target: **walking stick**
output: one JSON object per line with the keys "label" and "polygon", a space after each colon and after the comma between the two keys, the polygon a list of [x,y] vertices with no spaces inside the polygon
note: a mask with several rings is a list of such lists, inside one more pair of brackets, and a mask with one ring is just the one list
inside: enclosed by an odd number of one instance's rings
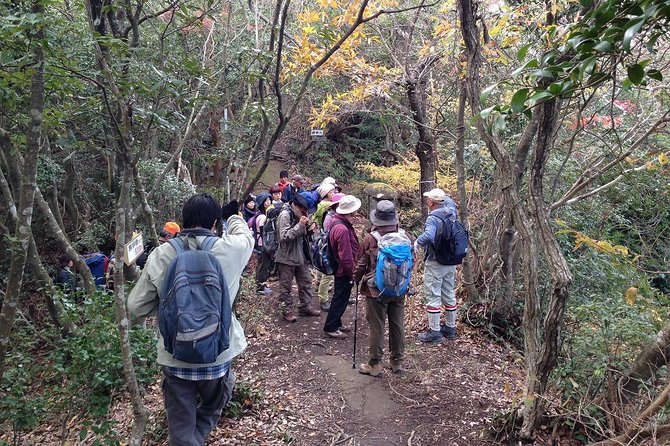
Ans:
{"label": "walking stick", "polygon": [[359,285],[357,281],[356,285],[355,304],[354,330],[353,355],[352,365],[352,369],[356,369],[356,355],[357,333],[358,310],[358,303]]}

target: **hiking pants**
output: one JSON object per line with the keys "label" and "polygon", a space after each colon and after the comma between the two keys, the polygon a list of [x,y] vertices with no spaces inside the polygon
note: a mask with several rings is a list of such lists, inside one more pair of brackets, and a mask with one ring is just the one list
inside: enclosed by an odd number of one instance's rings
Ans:
{"label": "hiking pants", "polygon": [[295,277],[298,289],[299,309],[304,309],[310,306],[312,301],[311,276],[310,270],[308,264],[298,266],[294,266],[281,263],[277,263],[279,272],[280,290],[280,306],[282,313],[293,311],[293,299],[291,294],[293,279]]}
{"label": "hiking pants", "polygon": [[317,291],[320,303],[324,304],[324,303],[328,302],[329,298],[329,293],[328,293],[330,285],[334,282],[334,276],[320,273],[320,277],[318,283],[318,291]]}
{"label": "hiking pants", "polygon": [[162,387],[167,419],[170,446],[203,446],[208,435],[216,425],[223,409],[231,399],[236,376],[230,369],[226,375],[218,379],[194,381],[186,380],[171,375],[163,369]]}
{"label": "hiking pants", "polygon": [[[441,305],[444,305],[446,312],[445,317],[447,326],[451,327],[455,327],[456,315],[456,302],[454,285],[456,265],[442,265],[434,260],[426,260],[424,270],[424,287],[427,313],[431,330],[439,330],[439,316],[441,312]],[[437,325],[433,322],[436,315]]]}
{"label": "hiking pants", "polygon": [[263,290],[268,279],[270,275],[270,271],[272,267],[273,261],[273,257],[267,251],[262,251],[258,256],[258,262],[255,276],[256,282],[257,290]]}
{"label": "hiking pants", "polygon": [[405,299],[401,298],[391,299],[366,297],[367,320],[369,324],[370,333],[369,344],[369,359],[368,364],[372,366],[379,364],[382,360],[385,322],[388,316],[389,326],[389,341],[390,361],[391,365],[401,365],[404,355],[404,328],[403,323]]}
{"label": "hiking pants", "polygon": [[341,319],[347,307],[350,298],[353,285],[350,278],[343,276],[335,276],[334,283],[334,289],[333,298],[331,302],[330,310],[328,312],[324,326],[324,331],[329,332],[334,332],[342,326],[342,321]]}

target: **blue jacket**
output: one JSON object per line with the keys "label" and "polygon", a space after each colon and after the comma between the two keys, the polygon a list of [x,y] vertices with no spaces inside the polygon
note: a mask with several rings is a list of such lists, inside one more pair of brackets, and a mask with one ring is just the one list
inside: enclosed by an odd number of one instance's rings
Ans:
{"label": "blue jacket", "polygon": [[291,182],[284,190],[282,196],[282,201],[285,203],[289,202],[294,198],[294,194],[299,193],[304,191],[305,190],[301,187],[302,188],[296,188]]}
{"label": "blue jacket", "polygon": [[442,224],[441,218],[448,218],[457,219],[458,215],[456,205],[451,198],[447,197],[444,204],[444,207],[436,209],[430,212],[427,218],[424,231],[417,239],[416,243],[425,248],[429,248],[427,259],[432,260],[435,258],[431,248],[435,241],[435,239]]}

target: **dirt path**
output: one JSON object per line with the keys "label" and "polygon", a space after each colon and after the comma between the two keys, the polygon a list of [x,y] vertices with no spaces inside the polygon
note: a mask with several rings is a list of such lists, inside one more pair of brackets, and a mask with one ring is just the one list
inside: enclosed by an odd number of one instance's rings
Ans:
{"label": "dirt path", "polygon": [[[459,325],[461,336],[458,340],[434,346],[420,345],[415,336],[423,327],[423,310],[418,301],[407,303],[406,327],[413,323],[414,331],[407,334],[406,372],[398,376],[386,370],[381,379],[363,375],[352,369],[353,333],[345,340],[326,339],[322,330],[325,312],[320,317],[300,318],[293,324],[286,324],[279,316],[276,292],[266,298],[247,295],[242,299],[240,312],[248,315],[247,329],[249,348],[235,366],[243,385],[263,392],[263,400],[250,406],[248,414],[240,419],[225,419],[212,436],[212,444],[367,445],[497,445],[486,433],[488,424],[497,411],[507,408],[518,391],[522,375],[520,369],[513,364],[520,359],[514,353]],[[359,308],[359,327],[357,343],[357,362],[367,360],[368,333],[363,304]],[[344,323],[353,327],[354,308],[351,304],[345,314]]]}

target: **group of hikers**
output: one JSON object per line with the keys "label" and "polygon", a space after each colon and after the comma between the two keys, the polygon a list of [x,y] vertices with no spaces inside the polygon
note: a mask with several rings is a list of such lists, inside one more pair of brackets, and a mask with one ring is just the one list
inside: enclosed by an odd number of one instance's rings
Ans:
{"label": "group of hikers", "polygon": [[[233,359],[244,351],[247,345],[244,332],[232,308],[240,289],[241,279],[254,254],[256,258],[255,282],[257,294],[265,297],[273,291],[266,284],[274,275],[278,281],[279,312],[286,323],[295,323],[298,317],[317,317],[326,312],[323,326],[324,336],[344,340],[353,329],[342,322],[349,303],[355,303],[358,311],[358,295],[364,296],[369,332],[368,360],[357,365],[358,372],[377,377],[383,373],[384,331],[388,319],[390,368],[393,373],[402,373],[405,347],[404,317],[405,297],[410,292],[410,278],[417,258],[424,258],[423,284],[429,329],[417,336],[421,342],[434,344],[457,338],[456,327],[455,268],[467,251],[467,233],[457,221],[457,206],[443,190],[436,188],[423,194],[429,211],[423,232],[417,238],[400,228],[397,209],[392,201],[380,199],[369,213],[369,228],[360,240],[353,225],[362,200],[344,192],[332,176],[308,189],[304,177],[282,171],[278,182],[267,190],[245,199],[241,206],[234,200],[222,206],[209,194],[199,193],[186,200],[182,210],[182,228],[175,222],[168,222],[161,232],[160,243],[138,259],[142,272],[127,300],[128,311],[138,321],[157,315],[159,330],[157,362],[162,366],[162,382],[170,445],[203,445],[232,395],[235,378],[231,365]],[[297,304],[292,293],[294,278],[297,285]],[[440,325],[442,306],[445,310],[445,325]]]}

